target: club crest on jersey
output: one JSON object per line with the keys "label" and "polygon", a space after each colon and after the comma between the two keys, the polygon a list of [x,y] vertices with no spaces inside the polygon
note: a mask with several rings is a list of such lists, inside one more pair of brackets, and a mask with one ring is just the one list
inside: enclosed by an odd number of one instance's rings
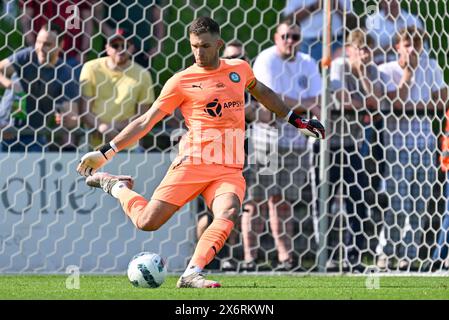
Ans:
{"label": "club crest on jersey", "polygon": [[236,83],[240,82],[240,78],[239,74],[235,72],[231,72],[229,75],[230,80],[235,83]]}
{"label": "club crest on jersey", "polygon": [[218,99],[216,98],[211,102],[207,104],[204,110],[206,113],[213,117],[221,117],[222,115],[222,107],[220,103],[218,103]]}

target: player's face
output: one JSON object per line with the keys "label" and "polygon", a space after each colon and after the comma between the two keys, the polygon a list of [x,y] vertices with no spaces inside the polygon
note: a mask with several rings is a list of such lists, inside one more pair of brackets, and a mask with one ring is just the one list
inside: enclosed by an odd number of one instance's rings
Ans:
{"label": "player's face", "polygon": [[56,33],[52,31],[48,31],[44,29],[41,29],[38,34],[36,40],[35,47],[35,51],[37,55],[38,60],[40,64],[46,64],[53,61],[54,59],[58,57],[61,47],[57,42],[57,37],[58,37]]}
{"label": "player's face", "polygon": [[190,42],[195,61],[198,66],[205,68],[214,68],[218,66],[219,62],[219,49],[223,46],[223,42],[218,35],[215,35],[207,32],[198,35],[194,34],[190,34]]}
{"label": "player's face", "polygon": [[300,34],[300,30],[298,26],[289,26],[285,24],[281,24],[278,28],[274,36],[275,43],[279,53],[283,59],[287,59],[295,56],[297,51],[300,40],[301,35]]}
{"label": "player's face", "polygon": [[106,50],[107,54],[112,60],[116,65],[121,66],[125,65],[129,61],[131,54],[133,50],[133,46],[132,43],[127,43],[122,39],[118,39],[106,45]]}

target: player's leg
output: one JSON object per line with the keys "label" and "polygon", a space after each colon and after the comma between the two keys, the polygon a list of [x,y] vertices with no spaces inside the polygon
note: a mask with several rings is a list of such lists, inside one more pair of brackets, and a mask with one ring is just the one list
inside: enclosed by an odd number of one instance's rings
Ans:
{"label": "player's leg", "polygon": [[214,219],[208,228],[204,232],[199,240],[191,260],[186,270],[179,280],[177,286],[182,287],[211,288],[220,287],[219,283],[215,281],[205,279],[202,273],[203,269],[213,260],[216,255],[223,247],[231,232],[240,209],[240,199],[235,193],[226,193],[217,196],[213,199],[211,207],[214,217]]}
{"label": "player's leg", "polygon": [[216,172],[222,172],[223,176],[219,179],[214,181],[207,186],[202,193],[207,205],[213,213],[214,219],[208,228],[204,232],[199,240],[191,260],[185,271],[179,280],[177,286],[180,287],[195,287],[200,288],[221,287],[216,281],[206,280],[202,274],[204,267],[212,261],[218,252],[222,249],[232,230],[244,198],[246,185],[241,170],[228,168],[222,166],[218,166],[213,170]]}
{"label": "player's leg", "polygon": [[133,179],[129,176],[118,175],[116,176],[104,172],[100,172],[86,178],[87,185],[94,187],[101,188],[106,192],[118,199],[124,211],[138,229],[146,231],[154,231],[158,229],[178,210],[180,206],[164,201],[155,199],[149,200],[132,190],[133,184]]}

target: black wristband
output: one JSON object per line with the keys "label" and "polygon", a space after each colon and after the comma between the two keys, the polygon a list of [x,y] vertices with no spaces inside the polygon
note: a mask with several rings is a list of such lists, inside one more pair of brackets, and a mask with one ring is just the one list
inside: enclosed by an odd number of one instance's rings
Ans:
{"label": "black wristband", "polygon": [[116,152],[113,147],[112,147],[110,143],[109,143],[102,145],[99,149],[99,150],[107,160],[111,159],[115,154]]}

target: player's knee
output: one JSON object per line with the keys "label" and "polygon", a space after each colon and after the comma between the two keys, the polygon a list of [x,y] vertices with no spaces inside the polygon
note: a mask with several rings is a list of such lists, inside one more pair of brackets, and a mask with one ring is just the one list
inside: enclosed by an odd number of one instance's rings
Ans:
{"label": "player's knee", "polygon": [[136,227],[140,230],[145,231],[155,231],[159,229],[161,225],[150,220],[141,219],[137,219],[136,223]]}
{"label": "player's knee", "polygon": [[222,218],[230,220],[234,222],[235,223],[237,219],[238,213],[239,215],[239,210],[236,208],[228,208],[230,209],[223,210],[223,211],[216,214],[215,213],[215,218]]}

